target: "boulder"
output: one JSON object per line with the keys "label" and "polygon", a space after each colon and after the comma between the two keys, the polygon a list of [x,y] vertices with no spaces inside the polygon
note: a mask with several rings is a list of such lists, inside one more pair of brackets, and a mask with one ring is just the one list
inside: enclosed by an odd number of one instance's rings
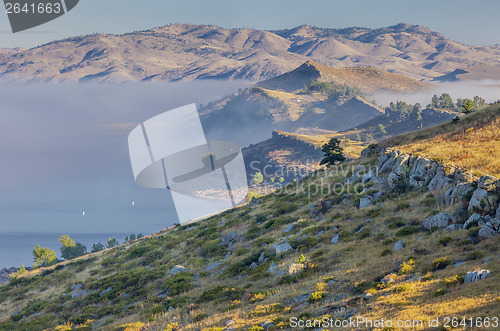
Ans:
{"label": "boulder", "polygon": [[232,248],[233,245],[237,242],[238,238],[237,234],[233,231],[231,231],[231,232],[222,238],[222,240],[221,245],[225,246],[227,248]]}
{"label": "boulder", "polygon": [[430,229],[434,227],[443,228],[447,227],[454,220],[452,215],[448,213],[444,212],[438,214],[428,218],[424,221],[424,226],[426,229]]}
{"label": "boulder", "polygon": [[286,242],[284,243],[278,244],[274,244],[273,247],[277,255],[278,255],[293,249],[290,245],[290,244]]}
{"label": "boulder", "polygon": [[362,176],[362,182],[363,184],[369,182],[372,178],[376,177],[376,173],[377,174],[375,169],[373,169],[371,170]]}
{"label": "boulder", "polygon": [[403,249],[404,247],[403,242],[400,240],[394,244],[392,248],[393,251],[399,251]]}
{"label": "boulder", "polygon": [[267,270],[267,272],[271,273],[275,273],[276,271],[277,265],[273,262],[272,261]]}
{"label": "boulder", "polygon": [[480,230],[479,229],[478,235],[480,238],[485,239],[491,238],[499,235],[500,233],[496,230],[492,228],[493,227],[487,225],[483,225]]}
{"label": "boulder", "polygon": [[392,172],[388,175],[387,179],[387,183],[389,187],[389,188],[393,188],[395,184],[395,182],[399,180],[400,176],[397,174],[393,172]]}
{"label": "boulder", "polygon": [[208,266],[204,269],[207,272],[209,272],[216,268],[218,266],[222,264],[222,262],[216,262]]}
{"label": "boulder", "polygon": [[390,170],[393,168],[396,158],[397,155],[396,152],[392,151],[389,155],[387,159],[379,168],[379,172],[385,172]]}
{"label": "boulder", "polygon": [[291,223],[293,224],[289,224],[285,229],[284,232],[286,233],[290,232],[296,227],[295,223]]}
{"label": "boulder", "polygon": [[373,198],[370,196],[368,195],[360,199],[359,204],[359,209],[363,209],[372,206],[372,202]]}
{"label": "boulder", "polygon": [[340,238],[339,235],[337,235],[333,237],[331,241],[331,243],[338,243]]}
{"label": "boulder", "polygon": [[248,267],[252,270],[255,270],[258,266],[258,264],[254,262],[252,262],[252,264]]}
{"label": "boulder", "polygon": [[480,215],[476,213],[472,215],[471,215],[467,221],[463,224],[463,229],[468,229],[474,224],[478,224],[479,220],[481,219],[481,215]]}
{"label": "boulder", "polygon": [[462,226],[458,224],[452,224],[448,226],[442,231],[452,231],[461,230],[462,228]]}
{"label": "boulder", "polygon": [[108,287],[108,288],[100,292],[99,295],[100,297],[107,294],[112,291],[112,287]]}
{"label": "boulder", "polygon": [[437,174],[435,175],[427,186],[429,191],[433,191],[443,189],[448,187],[452,185],[453,181],[452,179],[448,177],[443,174]]}
{"label": "boulder", "polygon": [[406,154],[400,154],[396,159],[392,168],[392,172],[397,173],[395,174],[401,175],[409,172],[409,160],[410,156]]}
{"label": "boulder", "polygon": [[73,291],[74,290],[79,290],[83,288],[83,284],[79,283],[76,284],[71,287]]}
{"label": "boulder", "polygon": [[470,214],[476,212],[483,215],[491,212],[492,210],[491,198],[490,198],[487,190],[480,188],[475,190],[469,203],[468,210]]}
{"label": "boulder", "polygon": [[360,179],[360,178],[361,177],[356,174],[354,174],[354,175],[348,178],[343,182],[346,184],[352,184],[356,182]]}
{"label": "boulder", "polygon": [[480,280],[482,280],[490,276],[491,274],[491,272],[490,271],[486,269],[481,269],[483,270],[477,270],[467,273],[465,277],[464,278],[464,283],[471,283],[476,282]]}
{"label": "boulder", "polygon": [[373,196],[373,200],[378,200],[384,193],[381,191],[376,192]]}
{"label": "boulder", "polygon": [[82,291],[76,290],[78,291],[73,292],[72,296],[73,300],[74,298],[83,297],[87,296],[88,292],[89,291]]}
{"label": "boulder", "polygon": [[495,218],[500,220],[500,204],[498,208],[496,211]]}
{"label": "boulder", "polygon": [[179,273],[186,272],[190,272],[189,270],[181,265],[176,265],[171,269],[169,273],[172,275]]}
{"label": "boulder", "polygon": [[471,184],[467,183],[458,183],[450,188],[445,194],[445,204],[450,205],[456,204],[457,203],[463,199],[469,192],[473,190],[473,188]]}
{"label": "boulder", "polygon": [[264,263],[264,261],[265,263],[267,259],[265,258],[265,254],[266,253],[262,252],[259,257],[258,262],[260,264]]}

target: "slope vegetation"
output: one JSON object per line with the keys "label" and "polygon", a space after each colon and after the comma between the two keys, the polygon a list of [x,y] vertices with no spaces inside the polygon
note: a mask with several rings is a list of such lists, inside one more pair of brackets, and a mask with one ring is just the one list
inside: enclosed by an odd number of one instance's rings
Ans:
{"label": "slope vegetation", "polygon": [[402,151],[439,160],[444,163],[459,167],[479,175],[489,174],[500,177],[500,104],[494,104],[482,110],[474,112],[463,117],[459,120],[446,123],[415,132],[404,134],[382,142],[380,146],[395,146]]}

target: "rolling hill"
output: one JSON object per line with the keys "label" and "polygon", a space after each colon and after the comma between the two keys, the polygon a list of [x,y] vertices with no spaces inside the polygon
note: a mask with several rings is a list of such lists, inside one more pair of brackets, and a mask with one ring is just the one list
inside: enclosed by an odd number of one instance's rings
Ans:
{"label": "rolling hill", "polygon": [[0,55],[0,76],[25,81],[103,81],[107,82],[136,81],[170,81],[200,79],[245,79],[260,81],[274,77],[289,71],[310,59],[334,67],[348,67],[371,66],[421,80],[428,80],[448,74],[458,69],[467,71],[459,75],[457,79],[496,79],[500,72],[500,48],[496,46],[472,46],[459,44],[428,28],[403,23],[390,27],[375,29],[362,28],[328,29],[309,26],[302,26],[287,30],[269,31],[250,29],[225,29],[215,26],[177,24],[120,35],[98,34],[79,36],[55,41],[29,49],[1,50]]}

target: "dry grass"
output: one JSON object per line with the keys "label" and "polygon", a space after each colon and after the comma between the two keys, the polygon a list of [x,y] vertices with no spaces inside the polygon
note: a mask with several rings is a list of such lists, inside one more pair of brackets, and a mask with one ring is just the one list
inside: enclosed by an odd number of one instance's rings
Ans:
{"label": "dry grass", "polygon": [[434,159],[445,164],[461,168],[478,175],[487,174],[500,177],[500,105],[494,105],[464,117],[455,123],[447,123],[393,138],[380,144],[387,147],[397,146],[400,151]]}

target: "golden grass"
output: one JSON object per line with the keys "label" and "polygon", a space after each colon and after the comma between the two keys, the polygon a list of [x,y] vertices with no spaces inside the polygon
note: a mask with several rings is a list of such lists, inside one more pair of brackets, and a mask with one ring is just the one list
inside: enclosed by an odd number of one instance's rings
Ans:
{"label": "golden grass", "polygon": [[461,168],[473,174],[480,175],[489,174],[500,178],[500,105],[494,105],[464,117],[455,123],[448,123],[396,137],[381,143],[382,146],[391,147],[397,146],[398,149],[404,152],[433,159],[445,164]]}

